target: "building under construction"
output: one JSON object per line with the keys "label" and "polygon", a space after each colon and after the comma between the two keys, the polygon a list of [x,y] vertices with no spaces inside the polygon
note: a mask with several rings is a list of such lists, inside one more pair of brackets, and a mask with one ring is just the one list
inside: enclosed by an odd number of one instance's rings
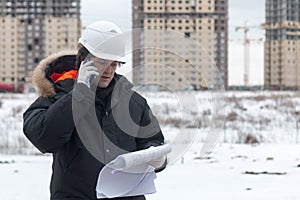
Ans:
{"label": "building under construction", "polygon": [[228,10],[228,0],[133,0],[133,47],[133,83],[140,85],[148,85],[155,84],[166,90],[201,89],[205,88],[219,88],[221,85],[227,88],[228,78],[227,66]]}
{"label": "building under construction", "polygon": [[80,0],[30,0],[26,1],[16,0],[1,0],[0,7],[0,83],[4,83],[18,85],[23,84],[25,80],[30,80],[30,74],[39,61],[46,56],[55,52],[66,49],[76,49],[77,43],[81,28],[80,15]]}
{"label": "building under construction", "polygon": [[266,87],[276,87],[294,89],[298,89],[300,85],[300,0],[266,0],[266,22],[264,25],[266,32],[266,40],[264,46],[265,61],[264,62],[264,83]]}

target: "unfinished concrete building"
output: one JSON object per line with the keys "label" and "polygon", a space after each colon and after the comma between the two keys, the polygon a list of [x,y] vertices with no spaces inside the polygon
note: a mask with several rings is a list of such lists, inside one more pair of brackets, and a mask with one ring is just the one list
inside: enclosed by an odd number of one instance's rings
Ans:
{"label": "unfinished concrete building", "polygon": [[189,89],[220,88],[220,85],[227,87],[228,79],[227,65],[228,27],[228,0],[132,0],[133,14],[132,18],[133,22],[133,82],[138,85],[147,85],[156,84],[164,90],[182,90]]}
{"label": "unfinished concrete building", "polygon": [[266,40],[264,46],[264,83],[267,88],[299,89],[300,83],[300,14],[300,0],[266,0],[266,22],[264,25],[266,32]]}
{"label": "unfinished concrete building", "polygon": [[31,72],[40,60],[46,56],[55,52],[67,49],[76,49],[77,45],[77,40],[81,31],[80,12],[80,0],[30,0],[26,1],[16,0],[2,0],[0,4],[0,82],[10,84],[18,85],[22,84],[26,81],[30,81]]}

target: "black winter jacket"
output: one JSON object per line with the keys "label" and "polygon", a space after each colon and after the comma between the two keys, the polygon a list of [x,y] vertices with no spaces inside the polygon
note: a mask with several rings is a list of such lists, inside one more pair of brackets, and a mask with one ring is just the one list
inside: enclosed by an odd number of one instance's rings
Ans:
{"label": "black winter jacket", "polygon": [[[135,92],[131,91],[132,85],[123,77],[116,74],[114,78],[118,87],[117,91],[108,96],[110,103],[106,103],[83,84],[74,84],[74,79],[68,78],[55,83],[50,77],[54,73],[60,73],[74,69],[75,55],[73,52],[63,52],[59,54],[51,56],[45,59],[38,65],[33,74],[33,79],[40,96],[24,113],[24,122],[23,131],[27,138],[31,141],[33,145],[43,153],[53,153],[52,175],[50,187],[51,196],[51,200],[80,200],[92,200],[96,199],[96,186],[98,175],[103,166],[120,154],[147,148],[151,146],[157,146],[164,143],[164,139],[156,119],[152,114],[150,109],[145,99]],[[125,99],[128,99],[127,105],[131,119],[142,131],[135,129],[133,134],[127,134],[125,129],[120,127],[114,116],[116,113],[121,116],[118,120],[122,119],[123,112],[125,104],[121,102]],[[135,197],[117,198],[114,199],[124,199],[140,200],[145,199],[144,195]],[[97,121],[103,131],[93,124],[90,115],[96,116]],[[155,126],[151,129],[144,129],[153,119]],[[72,109],[72,105],[76,107],[76,117]],[[124,114],[124,119],[129,117]]]}

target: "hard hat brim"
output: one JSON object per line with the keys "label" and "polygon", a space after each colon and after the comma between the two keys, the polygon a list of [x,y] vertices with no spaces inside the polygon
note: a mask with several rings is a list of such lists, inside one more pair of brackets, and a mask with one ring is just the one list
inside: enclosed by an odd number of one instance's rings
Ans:
{"label": "hard hat brim", "polygon": [[98,52],[96,51],[91,47],[84,41],[83,42],[82,38],[79,38],[78,43],[79,44],[83,45],[89,52],[89,53],[98,58],[120,62],[120,63],[125,64],[126,62],[126,61],[125,57],[120,55],[120,56],[115,55],[107,53],[102,52]]}

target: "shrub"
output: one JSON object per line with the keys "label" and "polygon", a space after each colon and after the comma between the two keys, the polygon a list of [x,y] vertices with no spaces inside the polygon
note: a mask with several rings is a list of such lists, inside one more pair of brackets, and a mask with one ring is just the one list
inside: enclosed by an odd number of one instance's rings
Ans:
{"label": "shrub", "polygon": [[238,116],[236,112],[230,112],[226,117],[226,121],[233,121],[237,120],[237,116]]}
{"label": "shrub", "polygon": [[258,139],[252,134],[247,134],[244,142],[246,144],[254,144],[259,143]]}

